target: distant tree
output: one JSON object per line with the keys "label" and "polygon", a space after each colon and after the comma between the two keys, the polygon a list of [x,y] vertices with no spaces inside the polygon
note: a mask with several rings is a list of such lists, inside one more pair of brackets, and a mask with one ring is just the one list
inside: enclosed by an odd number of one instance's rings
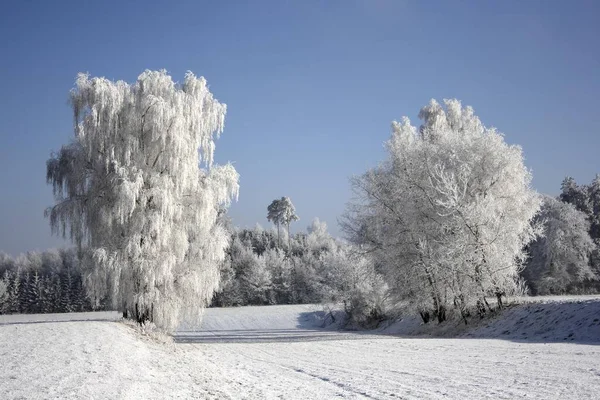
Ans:
{"label": "distant tree", "polygon": [[544,225],[544,235],[536,239],[530,246],[530,257],[522,274],[526,280],[533,294],[563,294],[585,281],[596,277],[589,265],[589,258],[595,246],[588,233],[589,224],[584,213],[576,209],[573,205],[559,201],[547,195],[544,199],[540,213],[535,217]]}
{"label": "distant tree", "polygon": [[290,259],[285,256],[284,252],[279,249],[273,248],[264,252],[261,256],[271,279],[271,288],[272,294],[270,298],[277,304],[289,304],[291,301],[291,268]]}
{"label": "distant tree", "polygon": [[287,226],[288,242],[288,247],[289,249],[290,227],[291,222],[298,221],[299,219],[295,212],[295,208],[291,201],[290,197],[282,197],[280,205],[281,209],[281,222]]}
{"label": "distant tree", "polygon": [[[77,259],[77,255],[73,249],[66,250],[66,249],[59,250],[55,249],[50,249],[41,253],[41,265],[40,274],[44,276],[49,276],[53,274],[59,273],[64,267],[66,263],[70,263],[69,267],[73,265]],[[79,267],[79,263],[77,261],[77,267]]]}
{"label": "distant tree", "polygon": [[21,305],[22,294],[21,283],[21,272],[18,268],[12,276],[12,283],[10,288],[9,301],[10,301],[9,310],[10,313],[18,313],[22,312],[23,308]]}
{"label": "distant tree", "polygon": [[273,302],[269,295],[272,289],[272,278],[270,272],[266,267],[265,261],[263,257],[254,254],[250,248],[246,247],[242,252],[239,258],[236,260],[238,264],[237,268],[239,272],[239,279],[243,296],[249,304],[269,304]]}
{"label": "distant tree", "polygon": [[323,252],[331,251],[334,245],[334,241],[327,231],[327,224],[318,218],[314,218],[310,226],[307,227],[308,235],[306,239],[307,240],[307,244],[310,249],[315,255],[319,255]]}
{"label": "distant tree", "polygon": [[9,256],[9,255],[5,253],[0,251],[0,276],[4,276],[5,272],[14,270],[15,267],[13,258]]}
{"label": "distant tree", "polygon": [[[47,161],[47,181],[53,185],[56,204],[46,211],[54,232],[69,236],[80,250],[86,248],[84,263],[90,267],[86,282],[91,297],[100,299],[111,289],[113,305],[140,323],[150,320],[166,330],[172,330],[182,318],[191,323],[200,319],[200,310],[211,298],[218,285],[219,269],[228,241],[228,233],[217,221],[221,207],[227,206],[238,191],[238,174],[231,165],[213,166],[214,140],[223,130],[226,106],[214,99],[204,78],[197,78],[188,71],[182,84],[175,83],[164,70],[143,72],[133,85],[79,74],[70,96],[75,120],[75,136],[72,143],[64,146]],[[199,168],[203,161],[205,169]]]}
{"label": "distant tree", "polygon": [[[363,257],[355,256],[350,245],[334,239],[327,231],[326,224],[316,219],[308,228],[309,233],[300,232],[289,236],[289,248],[285,251],[278,247],[275,238],[276,234],[265,230],[258,226],[253,229],[239,229],[233,232],[231,242],[221,269],[221,284],[211,303],[215,306],[231,306],[253,304],[289,304],[302,303],[339,302],[352,299],[353,304],[362,304],[364,310],[377,303],[386,289],[379,275],[374,271],[373,263]],[[362,301],[355,302],[355,296],[361,297],[366,303]],[[349,310],[356,308],[349,303]],[[353,290],[353,295],[349,295],[349,290]],[[353,281],[353,285],[345,284]]]}
{"label": "distant tree", "polygon": [[53,285],[50,274],[43,277],[42,282],[41,296],[42,300],[41,305],[41,313],[52,313],[57,311],[54,300]]}
{"label": "distant tree", "polygon": [[0,280],[0,314],[6,313],[5,312],[4,308],[8,297],[8,285],[5,279],[3,278],[1,279]]}
{"label": "distant tree", "polygon": [[[590,262],[596,274],[600,274],[600,174],[596,176],[589,185],[578,185],[572,177],[566,177],[561,186],[560,200],[567,203],[571,204],[586,215],[589,223],[589,232],[590,236],[595,243],[596,247],[592,253]],[[596,290],[600,290],[599,285]]]}
{"label": "distant tree", "polygon": [[30,274],[29,270],[25,267],[20,277],[20,284],[18,300],[19,306],[19,313],[31,313],[30,307],[32,304],[32,292],[30,286]]}
{"label": "distant tree", "polygon": [[289,197],[282,197],[281,199],[273,201],[268,207],[268,212],[267,219],[272,222],[277,226],[278,236],[278,245],[280,245],[279,236],[280,238],[280,225],[284,225],[287,227],[288,245],[288,250],[290,247],[289,239],[290,235],[290,223],[299,220],[299,218],[295,212],[295,208]]}
{"label": "distant tree", "polygon": [[280,247],[280,226],[282,222],[281,220],[282,216],[281,207],[281,201],[275,198],[267,208],[268,213],[267,218],[268,221],[272,222],[276,225],[277,229],[278,247]]}
{"label": "distant tree", "polygon": [[42,305],[44,301],[43,285],[43,281],[39,274],[37,270],[32,274],[29,286],[29,290],[30,294],[29,299],[30,304],[29,307],[29,312],[35,313],[39,313],[43,312]]}
{"label": "distant tree", "polygon": [[61,281],[62,285],[60,293],[61,293],[60,304],[61,309],[65,312],[70,312],[74,311],[75,307],[74,302],[74,285],[73,283],[74,279],[70,269],[66,269],[63,273],[61,277]]}
{"label": "distant tree", "polygon": [[2,278],[2,285],[4,289],[4,293],[0,301],[0,313],[6,314],[11,312],[11,286],[12,282],[11,277],[11,270],[5,269]]}
{"label": "distant tree", "polygon": [[63,295],[61,279],[59,273],[53,277],[55,278],[51,280],[52,286],[50,290],[51,292],[51,296],[52,312],[68,312],[68,307],[64,303],[63,299],[64,299]]}
{"label": "distant tree", "polygon": [[588,198],[587,187],[577,185],[575,179],[571,177],[566,177],[563,181],[561,185],[561,194],[559,195],[559,199],[564,202],[571,204],[578,210],[588,215],[590,214],[590,211]]}
{"label": "distant tree", "polygon": [[597,174],[588,187],[588,206],[590,210],[590,235],[595,242],[597,246],[600,246],[600,174]]}

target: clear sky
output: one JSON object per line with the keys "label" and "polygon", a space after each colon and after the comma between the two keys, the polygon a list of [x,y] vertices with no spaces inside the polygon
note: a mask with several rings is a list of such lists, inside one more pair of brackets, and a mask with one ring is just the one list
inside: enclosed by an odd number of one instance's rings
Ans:
{"label": "clear sky", "polygon": [[587,184],[600,169],[600,23],[600,1],[328,1],[112,1],[3,1],[0,22],[0,249],[12,254],[63,245],[63,241],[52,237],[42,211],[52,203],[51,188],[45,184],[45,162],[51,152],[67,142],[72,133],[72,115],[66,99],[78,71],[132,82],[145,69],[167,69],[175,80],[182,80],[187,69],[205,77],[217,99],[228,104],[225,132],[217,143],[216,162],[232,161],[241,175],[241,198],[229,209],[235,225],[252,227],[257,222],[267,227],[266,206],[276,197],[291,196],[301,220],[293,225],[303,230],[316,215],[327,222],[333,235],[340,233],[336,222],[350,196],[348,177],[365,171],[384,157],[382,143],[389,137],[391,121],[407,115],[418,125],[417,111],[431,99],[456,98],[473,107],[484,123],[505,132],[506,140],[523,146],[527,164],[533,171],[536,190],[557,195],[562,178],[568,174]]}

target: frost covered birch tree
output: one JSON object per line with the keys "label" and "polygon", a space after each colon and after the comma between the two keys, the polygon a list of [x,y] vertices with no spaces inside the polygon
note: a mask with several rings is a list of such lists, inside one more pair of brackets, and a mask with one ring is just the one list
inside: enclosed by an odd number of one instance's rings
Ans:
{"label": "frost covered birch tree", "polygon": [[70,95],[74,116],[74,138],[47,161],[47,182],[53,185],[56,204],[46,212],[54,232],[69,236],[79,247],[89,270],[85,283],[91,297],[100,298],[109,291],[114,305],[139,322],[152,321],[162,328],[171,331],[181,319],[189,323],[199,320],[202,307],[208,303],[219,283],[219,263],[224,259],[224,249],[228,243],[228,234],[217,221],[220,207],[228,205],[238,192],[238,174],[230,164],[223,166],[213,165],[215,141],[223,130],[226,106],[218,102],[209,90],[205,79],[188,72],[182,83],[176,83],[164,70],[143,72],[133,84],[79,74]]}
{"label": "frost covered birch tree", "polygon": [[456,306],[465,320],[473,303],[477,303],[480,310],[491,309],[486,297],[496,296],[501,307],[503,295],[513,290],[525,255],[522,248],[538,234],[531,222],[540,206],[539,196],[530,188],[531,174],[524,165],[521,147],[506,144],[502,135],[493,128],[486,128],[475,115],[471,107],[463,107],[458,100],[445,100],[445,108],[433,100],[418,115],[424,121],[420,128],[413,127],[408,118],[392,124],[392,135],[387,144],[388,158],[378,167],[351,181],[357,198],[349,205],[343,225],[347,235],[375,257],[387,277],[388,284],[399,301],[406,303],[421,314],[426,321],[432,316],[443,322],[448,306]]}

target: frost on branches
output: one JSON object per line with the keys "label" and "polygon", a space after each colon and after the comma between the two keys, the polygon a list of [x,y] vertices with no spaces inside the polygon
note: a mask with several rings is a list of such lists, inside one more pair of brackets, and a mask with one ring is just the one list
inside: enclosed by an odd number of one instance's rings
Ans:
{"label": "frost on branches", "polygon": [[290,226],[291,222],[298,221],[299,219],[295,212],[295,208],[289,197],[282,197],[280,200],[276,199],[267,207],[268,212],[267,219],[273,222],[277,226],[278,238],[278,246],[280,243],[280,227],[283,223],[287,228],[288,244],[288,250],[289,248]]}
{"label": "frost on branches", "polygon": [[530,246],[530,253],[531,257],[522,274],[535,295],[546,294],[561,294],[572,292],[586,282],[597,278],[590,265],[590,256],[596,247],[588,232],[590,224],[585,213],[576,209],[574,205],[557,200],[548,196],[543,201],[541,212],[535,217],[544,226],[544,236],[537,239]]}
{"label": "frost on branches", "polygon": [[47,161],[47,181],[53,185],[56,204],[47,211],[53,231],[70,237],[79,247],[84,261],[90,268],[86,283],[91,297],[100,298],[109,292],[115,306],[139,322],[150,321],[167,330],[174,329],[181,320],[191,323],[199,320],[202,307],[208,303],[219,283],[219,263],[224,259],[224,249],[228,243],[228,234],[217,221],[219,208],[228,205],[238,192],[238,175],[232,165],[213,166],[214,140],[223,130],[226,106],[214,99],[204,78],[198,78],[188,71],[182,84],[175,83],[164,70],[143,72],[134,84],[79,74],[70,95],[74,116],[75,138]]}
{"label": "frost on branches", "polygon": [[412,126],[408,118],[392,123],[392,138],[387,142],[388,158],[378,167],[353,180],[353,187],[357,196],[347,210],[344,228],[350,238],[376,257],[398,302],[420,312],[425,322],[432,318],[444,321],[449,307],[455,307],[466,321],[470,311],[476,307],[480,314],[492,309],[487,298],[494,295],[502,307],[502,296],[516,290],[518,274],[525,256],[523,249],[537,234],[537,228],[530,223],[540,206],[540,197],[530,188],[531,174],[524,165],[521,147],[506,144],[502,135],[492,128],[485,127],[475,115],[471,107],[463,107],[458,100],[444,100],[445,108],[433,100],[418,114],[424,124],[419,128]]}

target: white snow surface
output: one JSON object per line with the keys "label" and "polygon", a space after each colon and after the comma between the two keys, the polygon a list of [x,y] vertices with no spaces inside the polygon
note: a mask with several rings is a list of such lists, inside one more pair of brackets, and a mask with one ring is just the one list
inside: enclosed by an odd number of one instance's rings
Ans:
{"label": "white snow surface", "polygon": [[571,342],[600,344],[600,296],[564,297],[536,297],[520,299],[521,305],[512,307],[504,312],[502,317],[468,332],[463,336],[475,338],[500,338],[526,342],[530,341],[543,342]]}
{"label": "white snow surface", "polygon": [[[459,338],[408,337],[335,331],[321,328],[324,314],[319,306],[281,306],[208,309],[199,331],[181,330],[171,343],[161,343],[120,322],[118,313],[100,313],[0,316],[0,399],[163,399],[167,398],[226,399],[320,399],[343,398],[406,399],[515,399],[595,399],[600,391],[600,336],[596,319],[600,316],[600,299],[580,301],[571,299],[513,307],[497,320],[479,325]],[[405,324],[397,323],[393,329],[402,334],[402,325],[414,331],[415,321]],[[575,332],[567,341],[562,338],[570,332]],[[526,315],[525,322],[517,323]]]}

